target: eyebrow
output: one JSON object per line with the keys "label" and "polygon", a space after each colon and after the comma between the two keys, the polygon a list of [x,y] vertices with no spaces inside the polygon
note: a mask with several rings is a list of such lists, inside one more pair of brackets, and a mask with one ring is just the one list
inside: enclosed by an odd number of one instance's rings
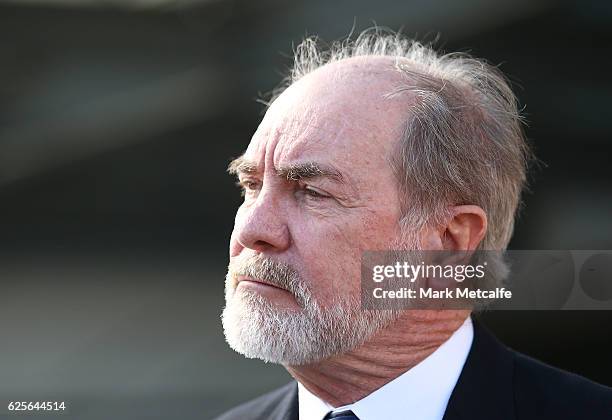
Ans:
{"label": "eyebrow", "polygon": [[[304,163],[300,163],[280,168],[276,170],[278,176],[289,181],[297,181],[305,179],[310,179],[320,177],[326,177],[341,183],[345,183],[345,180],[340,171],[332,167],[319,164],[315,162],[308,162]],[[242,156],[232,160],[228,167],[228,172],[235,175],[244,174],[254,174],[258,172],[258,165],[254,162],[247,160]]]}

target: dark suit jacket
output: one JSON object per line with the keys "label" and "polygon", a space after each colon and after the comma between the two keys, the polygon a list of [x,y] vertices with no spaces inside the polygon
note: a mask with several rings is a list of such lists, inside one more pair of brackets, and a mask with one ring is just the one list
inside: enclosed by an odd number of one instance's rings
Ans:
{"label": "dark suit jacket", "polygon": [[[525,419],[601,419],[612,420],[612,389],[595,383],[577,375],[554,368],[507,348],[489,333],[482,325],[474,321],[474,340],[465,364],[447,406],[443,420],[457,420],[494,419],[498,420]],[[221,416],[216,420],[298,420],[297,382],[292,382],[283,387],[237,407]],[[410,413],[406,412],[391,420],[411,419]]]}

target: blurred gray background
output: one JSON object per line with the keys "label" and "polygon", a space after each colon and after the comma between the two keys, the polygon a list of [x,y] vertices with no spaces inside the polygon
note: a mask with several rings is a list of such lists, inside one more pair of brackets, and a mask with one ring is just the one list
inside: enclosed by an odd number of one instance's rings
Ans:
{"label": "blurred gray background", "polygon": [[[69,408],[62,418],[89,419],[208,419],[232,406],[289,380],[282,368],[244,359],[225,346],[220,323],[228,239],[240,197],[232,178],[223,173],[228,162],[245,148],[264,110],[255,100],[259,93],[272,90],[290,64],[290,50],[305,34],[317,34],[330,41],[377,23],[429,41],[439,35],[438,45],[448,51],[469,51],[500,66],[511,78],[531,126],[526,130],[544,164],[535,174],[511,247],[515,249],[612,249],[612,178],[610,169],[612,121],[611,80],[612,5],[607,1],[483,0],[405,1],[157,0],[0,0],[0,395],[4,417],[7,401],[64,400]],[[485,314],[484,321],[510,346],[548,362],[612,386],[610,312],[518,312]]]}

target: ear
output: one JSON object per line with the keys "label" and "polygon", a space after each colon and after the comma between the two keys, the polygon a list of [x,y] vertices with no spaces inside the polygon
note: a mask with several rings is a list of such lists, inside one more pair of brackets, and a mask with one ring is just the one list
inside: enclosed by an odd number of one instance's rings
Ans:
{"label": "ear", "polygon": [[487,216],[483,209],[475,205],[460,205],[452,208],[453,217],[449,221],[446,226],[440,229],[442,245],[445,250],[475,250],[481,242],[487,230]]}

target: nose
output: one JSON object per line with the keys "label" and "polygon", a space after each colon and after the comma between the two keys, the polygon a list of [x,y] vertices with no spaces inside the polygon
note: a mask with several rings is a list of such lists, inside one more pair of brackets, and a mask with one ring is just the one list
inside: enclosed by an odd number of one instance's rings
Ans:
{"label": "nose", "polygon": [[270,190],[263,189],[252,204],[243,204],[237,213],[232,237],[231,252],[232,256],[239,254],[244,247],[258,252],[280,252],[287,249],[290,243],[290,237],[285,214],[282,204],[282,197]]}

